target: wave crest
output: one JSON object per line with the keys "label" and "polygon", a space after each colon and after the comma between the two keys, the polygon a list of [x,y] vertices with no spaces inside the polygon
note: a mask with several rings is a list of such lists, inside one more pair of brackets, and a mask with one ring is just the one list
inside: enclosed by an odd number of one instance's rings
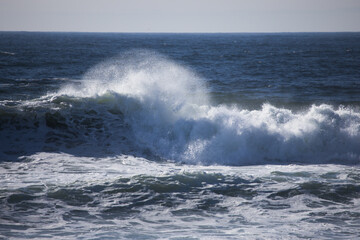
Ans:
{"label": "wave crest", "polygon": [[129,97],[134,98],[148,105],[158,105],[163,104],[173,109],[178,110],[186,106],[195,104],[200,105],[208,105],[208,98],[205,92],[204,81],[196,74],[186,67],[172,61],[161,55],[150,51],[138,50],[136,51],[130,51],[108,61],[99,64],[87,72],[79,86],[68,85],[61,89],[59,94],[77,97],[90,97],[101,96],[107,93],[112,92]]}
{"label": "wave crest", "polygon": [[[67,85],[58,92],[56,100],[65,95],[86,103],[77,107],[87,108],[91,105],[92,111],[103,112],[103,107],[109,110],[101,116],[103,125],[108,123],[104,135],[112,135],[113,146],[117,144],[115,134],[124,134],[124,126],[128,126],[130,132],[127,138],[131,138],[135,149],[142,152],[151,152],[150,156],[156,156],[161,158],[195,164],[211,164],[234,165],[280,163],[332,163],[351,164],[360,162],[360,112],[353,109],[328,105],[314,105],[302,112],[294,112],[289,109],[278,108],[269,104],[264,104],[260,110],[250,110],[222,105],[214,106],[210,104],[204,81],[189,69],[158,54],[147,51],[134,51],[98,65],[86,73],[80,84]],[[115,129],[118,116],[121,114],[122,131]]]}

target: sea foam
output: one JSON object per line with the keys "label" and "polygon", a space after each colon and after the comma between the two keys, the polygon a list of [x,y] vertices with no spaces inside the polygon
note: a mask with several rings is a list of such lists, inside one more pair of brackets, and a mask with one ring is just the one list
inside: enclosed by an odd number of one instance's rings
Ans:
{"label": "sea foam", "polygon": [[195,164],[211,164],[234,165],[274,163],[360,163],[360,112],[350,108],[333,106],[324,104],[312,106],[302,112],[294,112],[290,109],[279,108],[265,103],[259,110],[249,110],[235,106],[215,105],[211,103],[206,87],[206,82],[190,69],[159,54],[147,51],[132,51],[98,65],[88,71],[80,85],[66,85],[57,94],[80,98],[95,98],[101,101],[106,101],[124,114],[125,121],[130,126],[138,146],[145,148],[161,158]]}

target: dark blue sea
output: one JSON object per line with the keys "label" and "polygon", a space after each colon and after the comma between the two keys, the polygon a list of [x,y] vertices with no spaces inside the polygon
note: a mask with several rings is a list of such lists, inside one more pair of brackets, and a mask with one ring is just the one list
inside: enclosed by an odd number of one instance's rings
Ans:
{"label": "dark blue sea", "polygon": [[360,234],[360,33],[153,34],[95,33],[0,32],[0,239],[359,239]]}

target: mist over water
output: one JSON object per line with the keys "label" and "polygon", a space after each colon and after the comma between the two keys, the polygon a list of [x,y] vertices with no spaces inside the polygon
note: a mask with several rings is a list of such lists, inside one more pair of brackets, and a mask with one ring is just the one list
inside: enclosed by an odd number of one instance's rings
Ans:
{"label": "mist over water", "polygon": [[309,238],[328,239],[355,239],[359,237],[360,195],[359,169],[360,153],[359,62],[359,34],[279,34],[249,35],[245,34],[185,35],[98,34],[0,33],[1,64],[6,67],[0,69],[0,238],[95,239],[297,239]]}

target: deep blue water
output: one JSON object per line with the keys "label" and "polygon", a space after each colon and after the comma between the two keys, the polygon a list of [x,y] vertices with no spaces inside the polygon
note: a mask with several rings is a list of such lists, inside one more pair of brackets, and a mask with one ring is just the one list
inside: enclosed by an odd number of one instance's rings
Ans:
{"label": "deep blue water", "polygon": [[303,238],[338,239],[355,239],[359,237],[360,215],[360,33],[187,34],[64,33],[0,32],[0,238],[105,239],[209,239],[299,239]]}
{"label": "deep blue water", "polygon": [[[83,33],[46,33],[2,32],[0,36],[1,50],[1,81],[10,83],[14,80],[24,80],[27,84],[41,80],[45,82],[55,78],[61,78],[80,79],[85,72],[98,63],[132,49],[142,49],[153,50],[191,68],[199,74],[204,77],[210,90],[219,103],[230,102],[260,105],[265,101],[276,104],[319,103],[350,104],[359,102],[359,98],[360,58],[360,33],[301,33],[267,34],[151,34]],[[48,90],[46,85],[38,95]],[[54,81],[52,85],[56,85],[60,81]],[[28,95],[20,91],[18,94]],[[2,94],[2,98],[8,96]]]}

